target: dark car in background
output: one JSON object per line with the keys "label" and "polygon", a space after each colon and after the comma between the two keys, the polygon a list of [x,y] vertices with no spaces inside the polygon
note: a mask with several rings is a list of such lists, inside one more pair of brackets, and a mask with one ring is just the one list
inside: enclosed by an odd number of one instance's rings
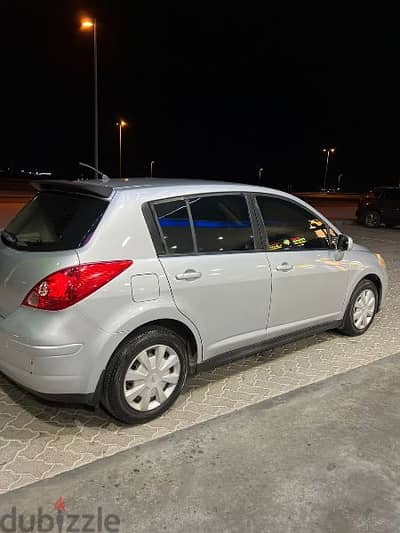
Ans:
{"label": "dark car in background", "polygon": [[356,214],[358,222],[363,224],[368,227],[379,227],[382,223],[389,227],[393,227],[400,224],[400,187],[377,187],[361,197]]}

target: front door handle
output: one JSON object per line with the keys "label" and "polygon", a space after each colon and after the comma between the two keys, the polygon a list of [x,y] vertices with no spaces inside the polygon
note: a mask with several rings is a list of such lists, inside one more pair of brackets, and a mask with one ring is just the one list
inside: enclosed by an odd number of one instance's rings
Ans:
{"label": "front door handle", "polygon": [[279,271],[284,272],[288,272],[292,270],[293,270],[294,266],[289,264],[290,263],[284,262],[282,263],[276,267],[276,270]]}
{"label": "front door handle", "polygon": [[201,273],[197,271],[190,269],[189,269],[184,272],[179,274],[176,274],[175,278],[178,280],[193,280],[197,279],[201,277]]}

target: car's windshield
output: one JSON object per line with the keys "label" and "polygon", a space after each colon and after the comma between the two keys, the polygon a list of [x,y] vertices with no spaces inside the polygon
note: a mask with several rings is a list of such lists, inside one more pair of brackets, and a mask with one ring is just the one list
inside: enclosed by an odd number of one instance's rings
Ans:
{"label": "car's windshield", "polygon": [[100,199],[72,194],[41,192],[30,203],[25,206],[9,224],[2,233],[2,240],[8,246],[29,251],[57,251],[78,248],[87,242],[97,226],[107,208],[108,202]]}

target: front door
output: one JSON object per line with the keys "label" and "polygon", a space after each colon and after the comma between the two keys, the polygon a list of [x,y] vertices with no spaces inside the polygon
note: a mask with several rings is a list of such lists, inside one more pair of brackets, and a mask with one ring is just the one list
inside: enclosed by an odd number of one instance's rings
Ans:
{"label": "front door", "polygon": [[277,336],[317,325],[341,320],[349,273],[348,265],[344,254],[339,254],[331,246],[325,225],[315,214],[296,203],[282,198],[267,196],[259,196],[257,200],[268,236],[267,253],[272,275],[272,292],[268,331],[269,336]]}
{"label": "front door", "polygon": [[385,223],[396,225],[400,224],[400,189],[386,189],[381,195],[379,200],[379,204],[381,207],[382,216]]}
{"label": "front door", "polygon": [[205,359],[260,341],[265,339],[270,301],[271,277],[269,265],[264,252],[255,250],[253,229],[245,196],[237,194],[209,195],[186,199],[160,202],[153,205],[166,248],[166,255],[160,255],[160,260],[168,278],[177,308],[198,328],[202,339]]}

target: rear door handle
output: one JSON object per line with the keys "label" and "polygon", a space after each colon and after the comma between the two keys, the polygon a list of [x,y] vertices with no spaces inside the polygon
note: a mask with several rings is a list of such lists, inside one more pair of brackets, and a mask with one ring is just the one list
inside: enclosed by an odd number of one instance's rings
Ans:
{"label": "rear door handle", "polygon": [[178,280],[193,280],[197,279],[201,277],[201,273],[197,271],[190,269],[189,269],[184,272],[179,274],[176,274],[175,278]]}
{"label": "rear door handle", "polygon": [[294,266],[289,264],[290,263],[284,262],[282,263],[276,267],[276,270],[279,271],[284,272],[288,272],[292,270],[293,270]]}

